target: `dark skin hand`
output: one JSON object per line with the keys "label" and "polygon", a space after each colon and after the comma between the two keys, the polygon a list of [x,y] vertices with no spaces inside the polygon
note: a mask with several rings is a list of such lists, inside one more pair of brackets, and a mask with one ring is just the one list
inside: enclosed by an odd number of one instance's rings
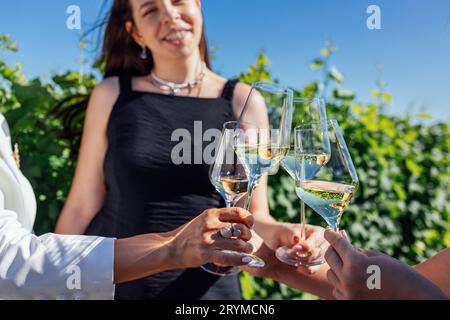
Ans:
{"label": "dark skin hand", "polygon": [[[398,260],[377,251],[365,250],[353,247],[345,236],[328,229],[325,232],[325,239],[331,244],[324,256],[330,268],[327,273],[327,277],[330,283],[334,287],[333,296],[337,299],[421,299],[448,299],[448,297],[441,289],[419,272],[412,267]],[[369,266],[379,268],[380,280],[380,284],[379,288],[369,288],[368,281],[370,274],[368,271]],[[448,273],[448,269],[444,272]]]}

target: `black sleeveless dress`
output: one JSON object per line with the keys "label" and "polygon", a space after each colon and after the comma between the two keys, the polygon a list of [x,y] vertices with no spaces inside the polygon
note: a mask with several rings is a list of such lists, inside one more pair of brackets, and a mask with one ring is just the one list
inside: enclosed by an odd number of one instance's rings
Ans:
{"label": "black sleeveless dress", "polygon": [[[107,195],[104,205],[87,228],[86,234],[120,238],[124,238],[145,233],[157,233],[170,231],[191,220],[208,208],[225,207],[223,200],[213,187],[209,179],[209,166],[203,159],[201,153],[211,142],[205,137],[204,142],[201,136],[207,129],[221,130],[224,122],[234,120],[231,102],[236,81],[228,81],[220,98],[198,98],[166,95],[132,90],[131,77],[120,77],[120,94],[112,110],[107,128],[108,148],[104,163],[104,173]],[[210,274],[199,268],[166,271],[140,280],[116,285],[115,299],[241,299],[240,286],[238,276],[221,277]],[[173,148],[181,143],[188,147],[174,154],[183,156],[184,163],[175,164],[173,160]]]}

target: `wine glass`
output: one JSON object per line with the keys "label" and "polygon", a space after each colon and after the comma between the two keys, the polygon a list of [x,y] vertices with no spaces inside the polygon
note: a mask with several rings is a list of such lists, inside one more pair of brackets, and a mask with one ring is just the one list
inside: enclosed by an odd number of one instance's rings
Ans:
{"label": "wine glass", "polygon": [[[244,167],[237,157],[235,151],[235,139],[237,124],[236,120],[224,123],[221,138],[216,150],[216,155],[214,161],[209,170],[210,181],[218,192],[223,198],[227,207],[232,207],[236,206],[238,201],[247,193],[248,183],[247,175]],[[221,276],[238,274],[240,269],[236,267],[221,266],[211,263],[200,266],[201,268],[210,273]],[[229,250],[222,251],[231,254],[237,254],[249,256],[257,260],[259,259],[255,256]],[[255,265],[251,261],[249,266]]]}
{"label": "wine glass", "polygon": [[[248,186],[244,207],[247,211],[249,208],[253,189],[264,174],[268,174],[273,169],[277,167],[288,151],[292,120],[292,112],[293,90],[276,84],[262,81],[253,83],[242,112],[237,122],[237,128],[235,136],[235,151],[240,161],[245,168],[248,179]],[[252,261],[254,267],[262,267],[265,265],[263,260],[259,258]],[[267,116],[264,114],[267,109]]]}
{"label": "wine glass", "polygon": [[315,134],[322,129],[318,129],[321,125],[317,123],[295,128],[295,149],[300,151],[295,172],[296,180],[296,193],[303,201],[322,217],[333,230],[339,232],[339,223],[343,213],[350,202],[358,187],[359,180],[344,138],[342,130],[336,120],[333,119],[328,121],[327,126],[331,148],[330,159],[320,169],[314,176],[307,176],[306,172],[310,159],[303,157],[304,151],[310,148],[314,148]]}
{"label": "wine glass", "polygon": [[[290,139],[292,120],[292,113],[293,91],[286,87],[273,83],[265,81],[252,83],[251,89],[239,118],[237,122],[239,130],[236,136],[236,153],[246,168],[249,179],[248,190],[246,200],[244,207],[248,209],[250,203],[252,191],[263,174],[269,173],[277,166],[286,154]],[[256,109],[257,113],[251,111]]]}
{"label": "wine glass", "polygon": [[[291,134],[291,146],[285,158],[281,161],[281,165],[292,178],[295,182],[296,152],[306,160],[305,173],[306,177],[312,177],[318,172],[323,165],[325,165],[330,157],[330,145],[327,127],[327,119],[325,103],[323,99],[319,97],[293,98],[293,123],[296,125],[306,125],[309,123],[317,123],[316,129],[318,130],[315,135],[314,146],[308,149],[296,150],[294,144],[295,134]],[[308,266],[317,264],[317,257],[308,253],[303,253],[294,250],[289,246],[284,246],[277,249],[276,254],[279,260],[288,264],[297,266],[299,265]],[[301,225],[300,238],[305,241],[305,229],[306,219],[304,202],[300,198],[301,208],[300,221]]]}

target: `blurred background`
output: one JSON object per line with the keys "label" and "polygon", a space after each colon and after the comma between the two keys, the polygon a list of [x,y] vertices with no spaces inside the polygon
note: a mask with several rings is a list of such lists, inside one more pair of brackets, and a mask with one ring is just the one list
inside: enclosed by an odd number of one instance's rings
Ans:
{"label": "blurred background", "polygon": [[[358,193],[343,217],[342,228],[346,229],[355,245],[382,251],[411,264],[417,263],[450,245],[450,204],[448,191],[450,183],[449,131],[450,105],[450,0],[393,1],[306,0],[229,0],[225,1],[203,0],[202,5],[214,70],[228,78],[238,77],[247,84],[259,80],[273,80],[292,87],[298,95],[322,95],[326,97],[329,116],[338,119],[342,127],[361,182]],[[4,113],[10,125],[14,141],[20,145],[23,172],[32,182],[38,201],[38,211],[35,232],[41,234],[52,230],[70,186],[77,155],[70,154],[69,145],[78,142],[63,133],[64,124],[50,112],[57,105],[72,104],[85,97],[102,77],[102,62],[97,60],[101,44],[101,23],[107,15],[112,1],[106,0],[40,1],[17,0],[0,4],[0,111]],[[299,205],[292,180],[280,169],[280,174],[270,177],[269,200],[272,214],[281,221],[299,222]],[[256,279],[242,272],[241,281],[244,299],[316,299],[310,295],[293,290],[267,279]],[[379,6],[381,14],[381,29],[369,30],[366,22],[372,15],[366,11],[372,3]],[[66,23],[71,14],[66,11],[70,5],[79,6],[81,16],[81,29],[70,30]],[[318,215],[308,209],[307,218],[310,223],[324,224]],[[74,113],[76,130],[82,130],[83,115]]]}

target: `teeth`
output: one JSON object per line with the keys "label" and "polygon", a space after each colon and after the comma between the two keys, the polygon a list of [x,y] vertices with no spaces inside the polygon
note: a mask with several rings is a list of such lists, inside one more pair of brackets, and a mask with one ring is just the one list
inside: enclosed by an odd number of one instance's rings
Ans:
{"label": "teeth", "polygon": [[184,38],[184,37],[186,33],[186,31],[178,31],[174,33],[173,33],[166,37],[166,40],[172,41],[176,40],[180,40],[180,39]]}

